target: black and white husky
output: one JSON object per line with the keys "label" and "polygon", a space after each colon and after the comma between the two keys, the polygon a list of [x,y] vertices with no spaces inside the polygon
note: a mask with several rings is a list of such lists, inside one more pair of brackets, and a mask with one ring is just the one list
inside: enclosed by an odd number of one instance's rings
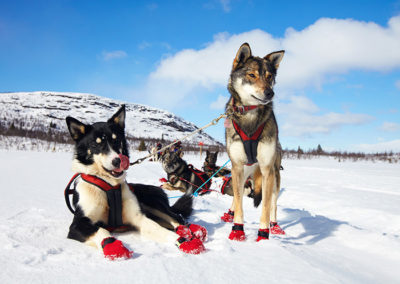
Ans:
{"label": "black and white husky", "polygon": [[128,258],[133,254],[120,241],[111,236],[111,231],[116,229],[129,228],[137,230],[143,236],[158,242],[177,244],[178,248],[187,253],[197,254],[204,251],[203,242],[206,236],[206,228],[193,224],[186,224],[184,219],[190,216],[192,209],[192,200],[190,196],[183,196],[174,206],[170,207],[166,195],[162,189],[154,186],[138,184],[128,184],[125,180],[129,163],[127,142],[125,138],[125,106],[123,106],[106,122],[99,122],[89,125],[83,123],[72,117],[66,117],[68,129],[75,143],[75,154],[72,164],[73,171],[80,174],[75,180],[75,188],[73,192],[74,217],[67,237],[97,247],[108,259],[123,258]]}

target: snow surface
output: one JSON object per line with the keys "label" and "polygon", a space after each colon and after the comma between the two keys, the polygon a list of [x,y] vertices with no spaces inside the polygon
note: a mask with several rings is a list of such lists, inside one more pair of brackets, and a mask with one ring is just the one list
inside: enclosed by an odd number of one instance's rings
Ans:
{"label": "snow surface", "polygon": [[[278,201],[278,218],[281,225],[286,231],[287,236],[274,236],[268,241],[255,243],[260,209],[253,208],[250,198],[245,199],[245,229],[248,239],[244,244],[227,240],[232,225],[220,222],[220,216],[230,207],[231,197],[214,192],[195,199],[195,210],[191,221],[205,226],[209,233],[209,239],[205,244],[207,252],[198,256],[182,254],[174,245],[157,244],[131,233],[116,235],[135,253],[131,260],[111,262],[105,259],[96,249],[66,238],[72,216],[64,203],[63,190],[72,175],[70,168],[72,154],[68,153],[9,151],[0,151],[1,170],[0,189],[1,193],[0,204],[0,283],[217,283],[400,283],[400,183],[400,164],[361,162],[340,163],[331,159],[301,160],[283,160],[282,193]],[[165,176],[159,163],[145,162],[129,169],[128,181],[159,185],[158,179]],[[186,155],[185,159],[200,168],[202,162],[198,156]],[[226,156],[219,156],[219,164],[228,160]],[[131,159],[139,158],[143,155],[136,152]],[[169,196],[178,196],[179,192],[170,192]]]}

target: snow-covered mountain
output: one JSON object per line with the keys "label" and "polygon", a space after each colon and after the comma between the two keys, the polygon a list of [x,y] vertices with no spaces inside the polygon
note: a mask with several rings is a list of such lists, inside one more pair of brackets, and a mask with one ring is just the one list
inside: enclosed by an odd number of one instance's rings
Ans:
{"label": "snow-covered mountain", "polygon": [[[67,135],[67,130],[65,119],[68,116],[72,116],[86,123],[92,123],[98,121],[105,121],[109,118],[117,111],[121,104],[126,104],[127,115],[126,122],[126,133],[129,138],[140,138],[161,140],[162,136],[165,140],[170,141],[181,138],[199,127],[167,111],[143,105],[128,103],[84,93],[38,92],[17,92],[15,93],[0,93],[0,120],[1,132],[5,132],[11,128],[32,132],[49,133],[49,130],[53,135]],[[200,133],[187,140],[191,143],[197,143],[201,141],[207,145],[220,145],[220,143],[206,133]]]}

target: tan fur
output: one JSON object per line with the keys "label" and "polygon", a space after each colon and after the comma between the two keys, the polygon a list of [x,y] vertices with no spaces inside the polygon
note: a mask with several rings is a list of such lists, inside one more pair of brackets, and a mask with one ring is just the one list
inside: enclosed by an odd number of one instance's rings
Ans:
{"label": "tan fur", "polygon": [[[261,99],[265,92],[272,89],[273,80],[270,73],[265,72],[265,77],[261,78],[259,72],[259,62],[266,64],[270,62],[277,68],[282,58],[284,51],[275,52],[268,55],[262,59],[257,57],[257,61],[248,58],[252,58],[251,51],[249,46],[246,42],[240,48],[236,55],[232,68],[232,73],[229,81],[228,88],[232,96],[226,107],[226,111],[234,113],[232,119],[246,129],[255,131],[261,123],[265,123],[264,129],[259,139],[257,150],[257,166],[253,167],[250,174],[246,165],[247,159],[242,140],[233,127],[226,128],[226,139],[227,151],[232,163],[232,184],[234,195],[233,203],[230,209],[234,211],[234,223],[243,224],[244,220],[242,203],[245,179],[252,175],[254,180],[255,194],[261,194],[262,213],[260,219],[260,229],[264,229],[269,228],[270,221],[276,221],[276,204],[280,186],[280,179],[281,149],[278,137],[278,128],[272,108],[264,104],[259,108],[242,114],[234,111],[233,106],[234,97],[237,105],[249,105],[254,104],[254,95]],[[239,64],[245,65],[247,69],[239,69]],[[234,73],[237,67],[239,72]]]}

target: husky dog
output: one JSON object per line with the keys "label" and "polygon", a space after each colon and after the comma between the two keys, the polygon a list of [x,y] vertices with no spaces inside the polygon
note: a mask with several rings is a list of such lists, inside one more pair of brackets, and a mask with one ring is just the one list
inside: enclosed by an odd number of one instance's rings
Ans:
{"label": "husky dog", "polygon": [[274,96],[273,86],[275,82],[276,73],[284,54],[284,50],[271,53],[262,58],[253,56],[249,44],[243,43],[239,49],[233,62],[228,88],[231,96],[226,106],[226,113],[232,114],[226,128],[226,142],[228,154],[232,163],[232,184],[234,195],[232,206],[227,214],[234,215],[233,221],[234,225],[229,237],[232,240],[243,241],[245,237],[243,226],[244,220],[243,215],[242,200],[244,193],[244,185],[248,176],[253,176],[255,187],[254,204],[257,208],[261,201],[262,209],[257,241],[269,238],[269,228],[274,233],[284,234],[276,222],[276,210],[278,194],[280,189],[280,177],[281,149],[278,137],[278,128],[273,109],[272,101]]}
{"label": "husky dog", "polygon": [[[203,170],[208,176],[212,176],[212,175],[221,168],[216,165],[219,151],[217,151],[214,153],[207,150],[206,153],[206,157],[203,166]],[[224,168],[217,173],[216,177],[223,177],[230,174],[231,172],[229,169],[225,168]]]}
{"label": "husky dog", "polygon": [[72,164],[73,171],[80,174],[75,176],[75,188],[72,192],[74,211],[66,194],[67,206],[74,212],[74,217],[67,237],[97,247],[108,259],[123,258],[131,258],[132,252],[110,234],[112,230],[126,228],[136,229],[143,236],[156,241],[172,244],[176,243],[179,249],[187,253],[197,254],[204,251],[205,228],[193,224],[184,226],[184,219],[190,216],[192,209],[192,200],[186,196],[179,200],[174,206],[170,207],[166,196],[162,189],[152,186],[140,184],[128,184],[125,180],[129,163],[127,142],[125,138],[125,108],[124,104],[107,122],[99,122],[89,125],[83,123],[72,117],[66,117],[68,129],[75,143],[75,154]]}
{"label": "husky dog", "polygon": [[[192,165],[188,165],[181,157],[179,152],[166,151],[161,159],[162,166],[167,174],[168,180],[162,186],[163,189],[170,190],[178,190],[187,194],[190,195],[197,191],[201,195],[209,192],[209,189],[211,185],[211,180],[205,184],[204,183],[210,178],[206,173],[196,169]],[[205,185],[200,189],[198,188],[203,184]]]}

